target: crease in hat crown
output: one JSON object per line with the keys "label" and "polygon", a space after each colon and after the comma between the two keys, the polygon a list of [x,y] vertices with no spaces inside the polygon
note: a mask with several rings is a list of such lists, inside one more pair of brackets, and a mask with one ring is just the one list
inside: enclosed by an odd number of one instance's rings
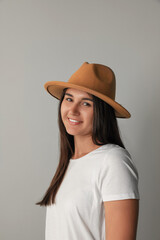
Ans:
{"label": "crease in hat crown", "polygon": [[106,66],[99,64],[89,64],[88,62],[84,62],[80,68],[74,73],[73,74],[68,81],[70,83],[77,84],[78,86],[82,86],[93,90],[103,94],[113,99],[115,99],[115,86],[116,88],[115,76],[112,70]]}
{"label": "crease in hat crown", "polygon": [[116,80],[115,75],[112,69],[107,66],[101,64],[84,62],[77,71],[73,73],[67,82],[55,81],[49,81],[44,84],[44,88],[46,89],[49,94],[58,99],[60,99],[64,88],[74,88],[80,90],[85,91],[98,97],[113,107],[115,111],[116,117],[121,118],[130,118],[131,114],[121,105],[117,102],[115,101],[116,89]]}

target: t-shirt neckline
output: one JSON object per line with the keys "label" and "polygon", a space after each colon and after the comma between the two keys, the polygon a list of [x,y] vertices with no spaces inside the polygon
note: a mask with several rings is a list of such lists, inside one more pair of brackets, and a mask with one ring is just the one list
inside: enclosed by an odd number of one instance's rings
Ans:
{"label": "t-shirt neckline", "polygon": [[99,147],[91,151],[83,156],[79,158],[73,159],[71,157],[70,162],[72,162],[77,161],[89,156],[91,154],[100,149],[105,145],[107,145],[105,144],[103,145],[102,145]]}

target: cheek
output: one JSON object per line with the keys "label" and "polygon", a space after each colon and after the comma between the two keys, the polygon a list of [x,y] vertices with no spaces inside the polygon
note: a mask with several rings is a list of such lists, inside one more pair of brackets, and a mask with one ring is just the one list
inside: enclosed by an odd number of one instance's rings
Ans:
{"label": "cheek", "polygon": [[60,111],[61,115],[62,120],[65,113],[65,108],[63,102],[62,102]]}
{"label": "cheek", "polygon": [[88,123],[92,124],[93,122],[93,110],[92,110],[89,112],[88,113],[86,116],[87,120],[88,118]]}
{"label": "cheek", "polygon": [[92,114],[90,119],[91,123],[92,125],[93,123],[93,114]]}

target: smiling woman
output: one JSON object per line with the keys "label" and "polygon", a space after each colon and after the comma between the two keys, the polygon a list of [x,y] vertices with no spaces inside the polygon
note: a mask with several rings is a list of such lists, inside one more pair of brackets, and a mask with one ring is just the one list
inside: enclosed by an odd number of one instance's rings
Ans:
{"label": "smiling woman", "polygon": [[45,89],[54,97],[59,99],[58,120],[60,135],[60,157],[56,172],[42,200],[36,204],[43,206],[47,206],[46,215],[46,219],[45,240],[59,240],[63,239],[70,240],[74,239],[99,240],[135,240],[138,220],[139,202],[140,197],[138,189],[138,172],[134,162],[124,145],[121,139],[117,122],[117,118],[129,118],[131,115],[125,108],[115,101],[115,76],[113,72],[109,67],[99,64],[90,64],[86,62],[71,76],[68,82],[58,82],[54,81],[45,83]]}
{"label": "smiling woman", "polygon": [[[74,136],[75,152],[75,156],[73,156],[78,158],[84,152],[86,152],[89,145],[93,145],[91,137],[92,133],[93,117],[93,99],[88,97],[90,97],[88,93],[86,92],[75,89],[68,89],[65,93],[65,95],[61,105],[61,115],[63,123],[68,134],[72,135]],[[70,98],[66,97],[70,95]]]}

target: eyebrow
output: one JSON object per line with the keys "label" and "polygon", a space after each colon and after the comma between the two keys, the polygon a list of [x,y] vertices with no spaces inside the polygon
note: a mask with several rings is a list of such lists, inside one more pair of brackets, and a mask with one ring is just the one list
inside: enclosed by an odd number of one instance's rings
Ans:
{"label": "eyebrow", "polygon": [[[82,100],[89,100],[93,102],[93,100],[89,98],[82,98]],[[66,93],[64,94],[72,97],[74,96],[68,93]]]}

